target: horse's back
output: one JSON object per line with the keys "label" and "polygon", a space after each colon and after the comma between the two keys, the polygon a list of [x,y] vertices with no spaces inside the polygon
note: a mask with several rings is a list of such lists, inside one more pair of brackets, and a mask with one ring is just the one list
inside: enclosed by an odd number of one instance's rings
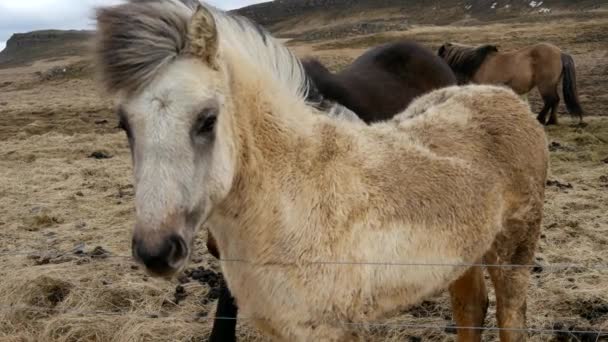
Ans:
{"label": "horse's back", "polygon": [[555,45],[548,43],[539,43],[515,50],[505,51],[501,51],[489,55],[476,73],[473,78],[474,82],[482,84],[501,84],[509,86],[518,94],[526,94],[532,90],[535,86],[545,86],[554,87],[561,76],[561,50]]}
{"label": "horse's back", "polygon": [[527,187],[537,187],[544,186],[548,162],[548,155],[546,137],[543,129],[534,118],[528,106],[512,91],[503,87],[474,85],[463,87],[451,87],[438,90],[424,96],[412,103],[406,112],[396,119],[407,132],[439,155],[456,157],[474,163],[478,167],[502,177],[502,182],[524,193],[528,192]]}
{"label": "horse's back", "polygon": [[456,84],[456,78],[447,64],[430,50],[414,42],[408,41],[402,41],[379,46],[368,51],[355,60],[352,64],[336,75],[343,87],[348,88],[354,101],[358,102],[358,108],[353,109],[367,121],[372,121],[370,116],[375,116],[374,121],[387,119],[406,108],[413,99],[432,90]]}
{"label": "horse's back", "polygon": [[456,84],[456,79],[451,69],[442,59],[437,56],[429,49],[413,41],[400,41],[379,46],[368,51],[355,60],[349,67],[345,68],[341,75],[358,74],[361,70],[370,69],[376,69],[381,72],[396,76],[411,83],[415,83],[420,87],[433,89]]}

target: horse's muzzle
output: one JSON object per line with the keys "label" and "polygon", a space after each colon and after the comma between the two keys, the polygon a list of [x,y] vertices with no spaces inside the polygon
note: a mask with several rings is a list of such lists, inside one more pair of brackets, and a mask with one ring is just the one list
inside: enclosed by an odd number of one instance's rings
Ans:
{"label": "horse's muzzle", "polygon": [[186,261],[188,254],[188,247],[184,239],[180,235],[173,234],[168,237],[155,244],[148,243],[146,239],[142,239],[134,236],[132,242],[132,249],[133,257],[139,262],[145,265],[146,269],[153,275],[166,277],[174,274],[179,271]]}

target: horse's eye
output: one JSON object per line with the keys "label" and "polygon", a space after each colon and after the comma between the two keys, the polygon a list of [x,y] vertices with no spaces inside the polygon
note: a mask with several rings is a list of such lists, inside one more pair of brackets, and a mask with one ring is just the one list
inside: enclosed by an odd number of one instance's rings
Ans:
{"label": "horse's eye", "polygon": [[196,132],[197,135],[207,135],[213,131],[217,120],[217,115],[215,109],[209,109],[204,111],[199,115],[199,119],[197,123]]}

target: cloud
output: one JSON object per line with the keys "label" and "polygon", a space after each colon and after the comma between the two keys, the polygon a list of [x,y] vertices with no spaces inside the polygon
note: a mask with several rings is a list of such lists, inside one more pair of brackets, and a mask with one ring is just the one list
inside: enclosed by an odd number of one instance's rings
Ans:
{"label": "cloud", "polygon": [[[8,1],[0,1],[0,42],[5,41],[14,33],[22,33],[36,30],[51,29],[94,29],[94,21],[92,20],[93,8],[98,6],[115,4],[125,2],[122,0],[12,0]],[[268,0],[212,0],[207,2],[224,9],[232,9],[256,3],[264,2]]]}

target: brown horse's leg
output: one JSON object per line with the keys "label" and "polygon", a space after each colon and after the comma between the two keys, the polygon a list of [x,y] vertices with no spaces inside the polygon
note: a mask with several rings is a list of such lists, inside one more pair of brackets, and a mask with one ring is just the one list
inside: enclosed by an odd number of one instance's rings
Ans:
{"label": "brown horse's leg", "polygon": [[554,103],[551,109],[551,113],[549,119],[547,123],[547,125],[557,125],[558,123],[557,113],[558,107],[560,100],[559,96],[555,99],[557,99]]}
{"label": "brown horse's leg", "polygon": [[[539,235],[542,216],[542,210],[537,210],[533,216],[527,215],[529,221],[525,222],[520,219],[508,221],[509,231],[513,233],[508,238],[504,238],[503,246],[512,244],[516,245],[511,251],[507,251],[508,248],[499,248],[499,252],[489,253],[486,257],[487,264],[501,264],[505,267],[488,267],[496,293],[497,319],[500,330],[500,342],[521,342],[527,340],[526,321],[526,312],[527,290],[529,285],[530,271],[528,265],[532,264]],[[525,267],[515,267],[510,265],[527,265]],[[519,242],[511,241],[515,238],[521,238]]]}
{"label": "brown horse's leg", "polygon": [[546,100],[542,109],[537,117],[537,120],[543,125],[547,124],[546,123],[546,115],[550,109],[550,106],[547,104]]}
{"label": "brown horse's leg", "polygon": [[472,267],[462,276],[450,286],[450,291],[453,315],[458,327],[478,327],[474,329],[458,329],[458,342],[473,341],[481,341],[482,330],[478,328],[483,326],[487,311],[488,305],[488,301],[487,292],[483,275],[483,269],[479,267]]}
{"label": "brown horse's leg", "polygon": [[[560,99],[557,89],[557,84],[553,84],[550,86],[539,86],[539,90],[541,95],[544,102],[544,106],[540,113],[538,117],[539,121],[543,124],[550,125],[557,125],[557,111]],[[548,121],[545,124],[545,118],[550,109],[551,113]]]}

